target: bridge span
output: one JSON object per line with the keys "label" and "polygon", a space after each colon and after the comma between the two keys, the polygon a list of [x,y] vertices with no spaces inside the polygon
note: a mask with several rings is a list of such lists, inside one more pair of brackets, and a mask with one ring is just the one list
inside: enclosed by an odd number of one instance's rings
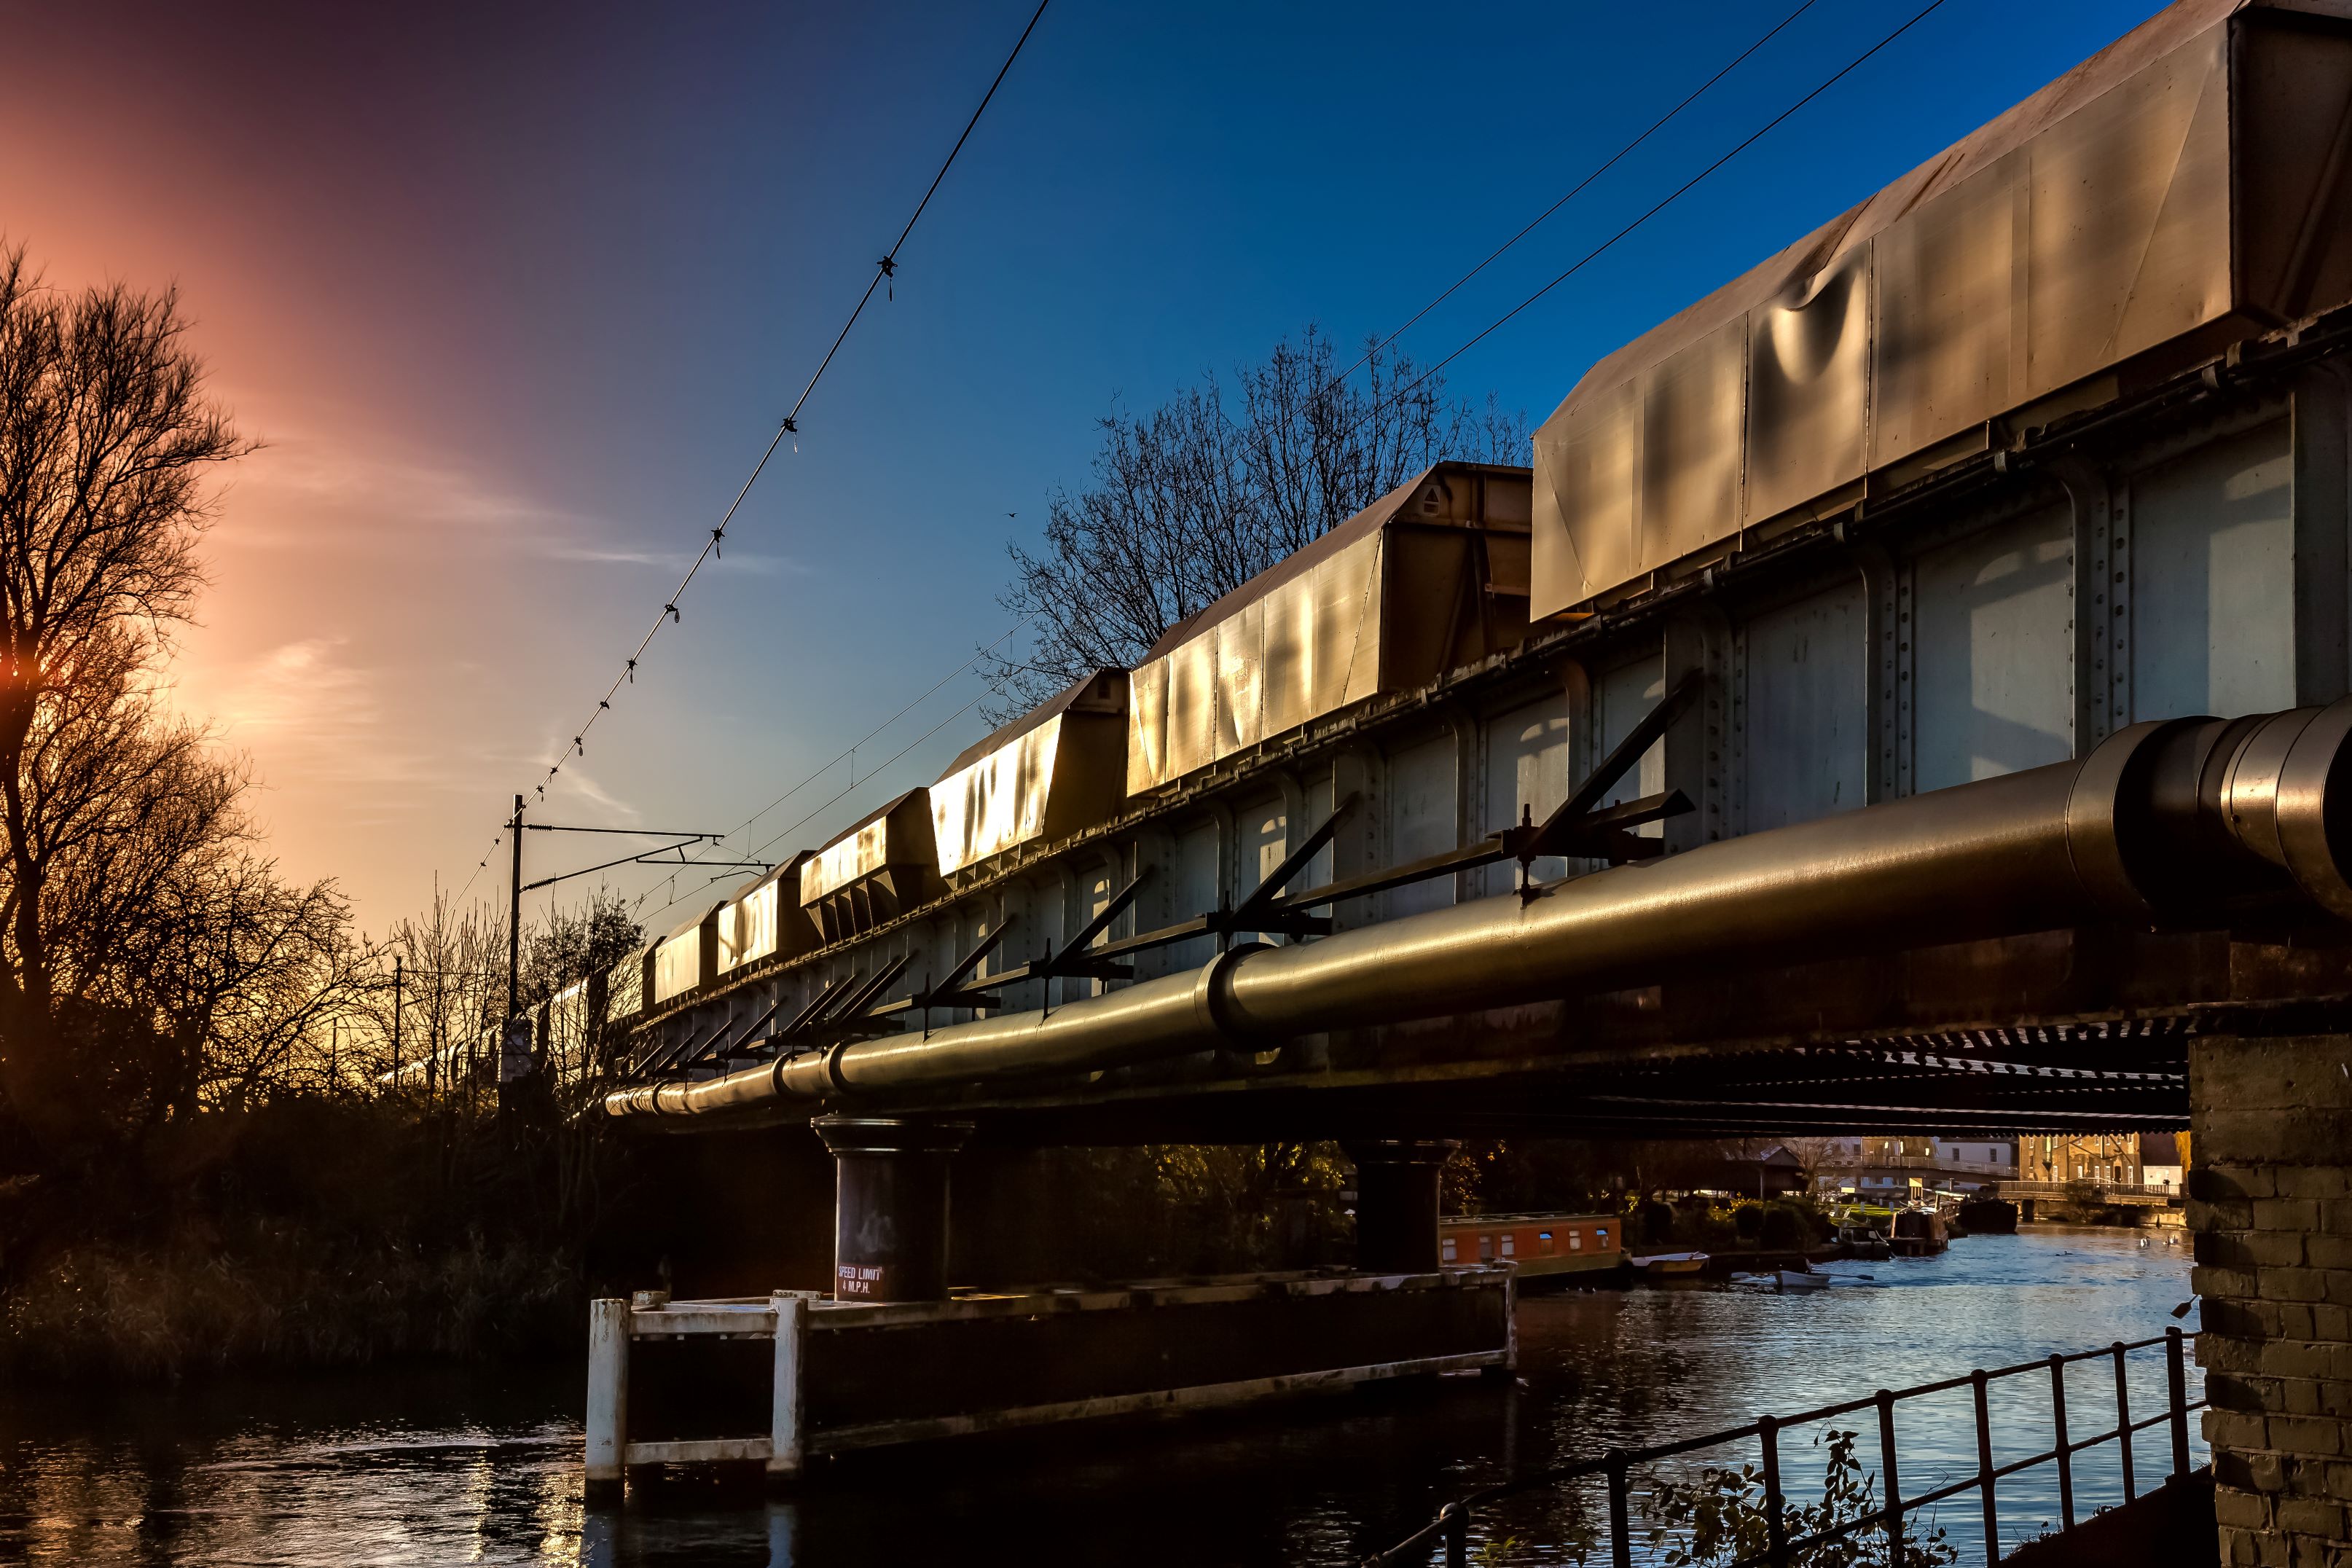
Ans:
{"label": "bridge span", "polygon": [[1102,670],[968,750],[944,775],[733,893],[538,1020],[542,1043],[618,1025],[629,1079],[605,1102],[622,1126],[678,1132],[814,1121],[842,1155],[844,1258],[860,1205],[899,1205],[907,1236],[943,1224],[950,1154],[966,1138],[1030,1142],[1340,1136],[1359,1154],[1367,1268],[1434,1268],[1435,1141],[1475,1131],[1617,1134],[2187,1128],[2225,1533],[2252,1553],[2343,1537],[2352,1494],[2352,8],[2330,0],[2184,0],[1970,137],[1591,368],[1536,436],[1531,468],[1441,463],[1167,635],[1135,670]]}

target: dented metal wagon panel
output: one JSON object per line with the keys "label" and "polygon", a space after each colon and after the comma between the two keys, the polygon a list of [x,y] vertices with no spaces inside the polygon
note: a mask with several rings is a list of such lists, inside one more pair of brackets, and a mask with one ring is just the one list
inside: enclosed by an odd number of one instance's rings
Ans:
{"label": "dented metal wagon panel", "polygon": [[955,759],[929,793],[939,870],[948,876],[1039,838],[1059,837],[1100,822],[1118,807],[1127,773],[1129,682],[1125,671],[1104,670],[1085,677],[1037,710],[1003,727]]}
{"label": "dented metal wagon panel", "polygon": [[1379,693],[1412,689],[1446,668],[1515,644],[1525,631],[1525,478],[1520,471],[1496,466],[1446,463],[1426,471],[1165,635],[1133,673],[1127,782],[1129,795],[1149,794]]}
{"label": "dented metal wagon panel", "polygon": [[2129,370],[2152,351],[2199,352],[2205,329],[2290,320],[2352,300],[2352,236],[2323,216],[2340,197],[2326,151],[2352,101],[2352,39],[2331,23],[2275,7],[2178,6],[2066,78],[1595,367],[1537,433],[1532,614],[1538,618],[1580,606],[1778,519],[1853,500],[1843,490],[2040,399]]}

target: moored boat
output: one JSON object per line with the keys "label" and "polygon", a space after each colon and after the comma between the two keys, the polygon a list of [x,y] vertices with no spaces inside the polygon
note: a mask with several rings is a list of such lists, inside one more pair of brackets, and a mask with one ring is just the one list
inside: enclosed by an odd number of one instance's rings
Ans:
{"label": "moored boat", "polygon": [[1627,1260],[1637,1273],[1646,1278],[1696,1277],[1708,1262],[1708,1253],[1693,1251],[1632,1257]]}
{"label": "moored boat", "polygon": [[1532,1213],[1444,1216],[1439,1223],[1440,1259],[1447,1267],[1512,1262],[1523,1280],[1614,1270],[1623,1262],[1620,1219],[1613,1215],[1547,1211]]}
{"label": "moored boat", "polygon": [[1892,1253],[1885,1236],[1878,1230],[1865,1224],[1841,1225],[1837,1233],[1837,1238],[1847,1258],[1872,1261],[1884,1260],[1891,1257]]}
{"label": "moored boat", "polygon": [[2008,1235],[2016,1232],[2020,1212],[2014,1203],[1996,1198],[1977,1197],[1965,1201],[1958,1205],[1957,1218],[1973,1235]]}
{"label": "moored boat", "polygon": [[1895,1256],[1932,1256],[1947,1251],[1948,1245],[1948,1226],[1942,1214],[1931,1208],[1921,1207],[1905,1210],[1895,1215],[1888,1245]]}

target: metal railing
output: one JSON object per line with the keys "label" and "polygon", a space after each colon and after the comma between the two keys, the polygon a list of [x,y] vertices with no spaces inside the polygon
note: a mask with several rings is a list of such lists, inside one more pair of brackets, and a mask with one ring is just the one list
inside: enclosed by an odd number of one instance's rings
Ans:
{"label": "metal railing", "polygon": [[[1885,1531],[1888,1562],[1899,1567],[1908,1554],[1904,1519],[1972,1490],[1980,1493],[1987,1564],[2000,1562],[1996,1492],[1998,1481],[2033,1467],[2054,1462],[2063,1530],[2075,1528],[2073,1457],[2106,1442],[2117,1444],[2125,1500],[2137,1497],[2131,1437],[2139,1432],[2169,1424],[2173,1480],[2191,1471],[2189,1415],[2207,1403],[2188,1399],[2185,1343],[2198,1336],[2171,1327],[2161,1336],[1986,1371],[1836,1404],[1784,1417],[1765,1416],[1747,1426],[1639,1449],[1612,1449],[1599,1458],[1548,1468],[1471,1493],[1444,1507],[1426,1527],[1365,1562],[1365,1568],[1398,1568],[1428,1563],[1432,1550],[1443,1546],[1447,1568],[1465,1568],[1475,1510],[1513,1496],[1601,1476],[1606,1480],[1612,1568],[1633,1568],[1634,1536],[1631,1516],[1633,1468],[1753,1438],[1760,1444],[1767,1550],[1736,1559],[1725,1568],[1790,1568],[1805,1552],[1875,1525]],[[1789,1502],[1782,1489],[1778,1439],[1786,1429],[1875,1410],[1885,1500],[1881,1506],[1807,1535],[1790,1536]],[[1972,1391],[1978,1468],[1968,1479],[1907,1498],[1901,1493],[1895,1418],[1898,1402],[1966,1388]],[[2002,1465],[1994,1463],[1988,1388],[1996,1382],[2044,1372],[2050,1377],[2053,1447]],[[2116,1427],[2077,1439],[2069,1436],[2065,1401],[2065,1367],[2105,1358],[2114,1363]],[[2168,1384],[2165,1411],[2137,1421],[2131,1419],[2126,1368],[2129,1352],[2164,1346]]]}
{"label": "metal railing", "polygon": [[2004,1199],[2030,1198],[2063,1200],[2079,1195],[2096,1201],[2125,1198],[2183,1199],[2185,1194],[2179,1186],[2076,1178],[2072,1180],[2017,1180],[1998,1182],[1991,1195]]}

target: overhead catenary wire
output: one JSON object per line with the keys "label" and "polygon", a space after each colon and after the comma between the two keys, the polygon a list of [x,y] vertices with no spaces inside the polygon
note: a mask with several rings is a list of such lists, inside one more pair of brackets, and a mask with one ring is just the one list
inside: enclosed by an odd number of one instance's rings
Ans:
{"label": "overhead catenary wire", "polygon": [[788,826],[751,853],[755,857],[761,855],[812,821],[861,784],[869,783],[882,772],[904,758],[946,726],[977,706],[989,693],[983,692],[976,695],[961,707],[945,716],[891,757],[868,773],[865,779],[856,780],[798,820]]}
{"label": "overhead catenary wire", "polygon": [[1391,392],[1387,402],[1402,399],[1599,258],[1759,141],[1916,26],[1947,2],[1932,0],[1880,39],[1612,235],[1403,386]]}
{"label": "overhead catenary wire", "polygon": [[[1573,263],[1459,346],[1423,372],[1404,386],[1394,389],[1379,404],[1365,412],[1355,428],[1373,416],[1384,404],[1403,399],[1461,357],[1627,238],[1754,144],[1918,26],[1945,4],[1945,0],[1928,0],[1927,4],[1745,137],[1622,226],[1579,257]],[[1618,154],[1522,230],[1468,273],[1444,294],[1383,341],[1381,346],[1393,340],[1454,291],[1477,275],[1485,267],[1543,221],[1586,184],[1639,144],[1691,101],[1801,16],[1813,1],[1808,0],[1794,11],[1670,111]],[[763,856],[778,840],[803,824],[796,824],[751,853],[754,858]],[[846,788],[802,820],[803,824],[848,793]],[[898,755],[901,758],[913,749],[912,744]],[[1334,380],[1342,379],[1356,367]],[[978,697],[965,708],[976,705]]]}
{"label": "overhead catenary wire", "polygon": [[[1402,399],[1616,247],[1764,137],[1915,28],[1943,5],[1946,0],[1932,0],[1862,52],[1580,257],[1558,274],[1405,384],[1390,392],[1383,404]],[[1793,11],[1552,205],[1371,349],[1338,379],[1342,379],[1393,341],[1477,276],[1607,170],[1635,150],[1696,100],[1803,15],[1814,0],[1807,0]],[[752,853],[758,856],[849,793],[846,788]],[[889,760],[894,763],[935,731],[981,700],[977,697]],[[1368,420],[1379,410],[1377,405],[1362,416]],[[977,659],[959,668],[957,674]]]}
{"label": "overhead catenary wire", "polygon": [[[666,618],[673,625],[683,621],[679,603],[706,562],[719,551],[730,524],[787,435],[798,432],[797,419],[877,289],[897,275],[898,256],[1045,14],[1049,0],[1041,0],[892,245],[876,264],[876,272],[716,527],[712,528],[680,582],[651,622],[639,645],[571,739],[569,746],[561,748],[534,790],[543,802],[547,787],[572,757],[584,756],[584,739],[625,683],[629,685]],[[510,829],[502,828],[460,891],[460,903]]]}
{"label": "overhead catenary wire", "polygon": [[[1030,623],[1020,621],[936,680],[929,688],[786,789],[783,793],[756,810],[730,831],[711,838],[707,847],[714,854],[726,843],[824,775],[844,760],[854,761],[856,752],[891,727],[958,677],[983,660]],[[708,863],[698,851],[681,862],[686,866]],[[968,703],[959,712],[968,710],[972,704]]]}
{"label": "overhead catenary wire", "polygon": [[1819,0],[1802,0],[1800,5],[1588,174],[1391,331],[1373,342],[1357,360],[1331,378],[1332,386],[1343,382],[1473,280],[1562,209],[1567,205],[1643,144],[1731,73],[1801,18]]}
{"label": "overhead catenary wire", "polygon": [[[842,789],[749,853],[746,858],[760,859],[768,850],[815,819],[861,784],[867,784],[903,759],[948,725],[972,710],[991,693],[983,690],[942,718],[889,758],[877,764],[862,778],[854,777]],[[633,911],[642,911],[653,890],[649,888],[633,905]],[[656,912],[667,910],[677,901],[674,896],[668,902],[656,907]],[[668,880],[675,894],[675,875]],[[693,862],[688,862],[681,868],[691,868]]]}

